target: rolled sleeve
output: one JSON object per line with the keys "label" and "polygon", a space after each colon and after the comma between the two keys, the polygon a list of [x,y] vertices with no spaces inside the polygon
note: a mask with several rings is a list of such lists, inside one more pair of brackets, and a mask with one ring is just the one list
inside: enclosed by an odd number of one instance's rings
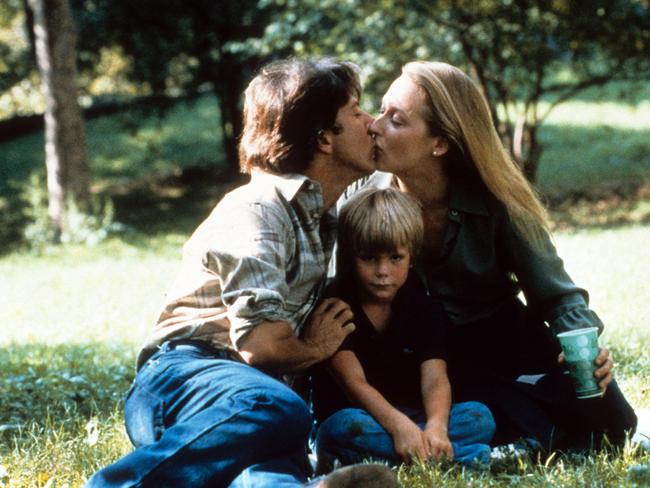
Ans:
{"label": "rolled sleeve", "polygon": [[214,245],[208,252],[205,265],[214,270],[221,282],[221,299],[227,310],[226,314],[230,323],[230,338],[235,347],[242,338],[263,321],[286,321],[290,323],[291,315],[285,307],[289,289],[286,278],[287,260],[287,249],[291,249],[292,234],[281,216],[260,205],[251,205],[243,209],[234,209],[229,215],[227,233],[223,227],[214,240]]}

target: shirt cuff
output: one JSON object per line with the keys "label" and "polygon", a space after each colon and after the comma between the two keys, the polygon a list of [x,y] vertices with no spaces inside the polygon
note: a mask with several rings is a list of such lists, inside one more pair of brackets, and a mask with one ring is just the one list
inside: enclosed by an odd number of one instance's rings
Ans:
{"label": "shirt cuff", "polygon": [[599,336],[605,327],[602,322],[595,312],[583,305],[574,306],[568,305],[563,305],[560,309],[555,311],[558,313],[555,318],[549,321],[549,325],[552,331],[556,336],[559,333],[579,329],[593,327],[597,327]]}
{"label": "shirt cuff", "polygon": [[235,302],[228,306],[227,314],[230,324],[230,329],[229,334],[233,345],[239,350],[238,342],[246,335],[262,322],[267,321],[283,321],[291,323],[284,307],[284,303],[281,299],[273,298],[269,298],[260,300],[260,296],[250,295],[248,296],[240,296]]}

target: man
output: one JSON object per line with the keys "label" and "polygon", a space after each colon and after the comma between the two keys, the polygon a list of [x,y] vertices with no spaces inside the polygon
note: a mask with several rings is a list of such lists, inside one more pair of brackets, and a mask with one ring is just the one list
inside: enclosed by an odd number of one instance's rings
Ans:
{"label": "man", "polygon": [[[138,357],[138,375],[124,405],[127,430],[136,450],[95,475],[87,486],[216,486],[302,486],[307,477],[303,466],[305,444],[312,422],[308,407],[300,397],[277,378],[299,372],[331,356],[354,327],[348,305],[336,299],[326,300],[314,309],[322,289],[335,238],[334,203],[349,183],[374,170],[372,140],[368,132],[372,118],[359,107],[360,87],[355,66],[330,60],[283,60],[264,67],[245,92],[244,128],[240,145],[241,170],[251,175],[251,182],[227,194],[186,243],[181,271],[157,324]],[[337,471],[321,482],[321,486],[395,486],[391,473],[375,464]]]}

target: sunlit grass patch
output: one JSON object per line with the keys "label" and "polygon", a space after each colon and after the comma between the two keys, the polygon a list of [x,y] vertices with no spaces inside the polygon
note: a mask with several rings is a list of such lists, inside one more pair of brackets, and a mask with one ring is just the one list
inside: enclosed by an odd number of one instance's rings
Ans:
{"label": "sunlit grass patch", "polygon": [[561,455],[556,453],[546,457],[537,457],[509,458],[493,463],[485,469],[469,468],[454,464],[434,462],[398,467],[397,474],[401,486],[411,488],[429,488],[434,487],[457,488],[469,487],[474,488],[491,487],[570,488],[581,487],[588,488],[633,487],[634,472],[637,466],[642,466],[650,460],[650,454],[644,452],[637,446],[628,444],[625,448],[588,455]]}
{"label": "sunlit grass patch", "polygon": [[6,470],[6,478],[0,480],[0,486],[40,488],[45,487],[81,487],[91,475],[106,464],[107,459],[116,459],[126,454],[132,449],[124,431],[121,410],[117,409],[108,416],[87,418],[75,417],[72,425],[63,426],[56,418],[49,416],[42,423],[33,422],[15,435],[0,453],[0,462]]}
{"label": "sunlit grass patch", "polygon": [[14,254],[0,261],[0,269],[3,279],[0,283],[0,293],[4,305],[0,313],[1,328],[0,344],[12,341],[26,344],[43,342],[50,343],[127,342],[134,348],[141,343],[160,309],[166,291],[179,266],[180,248],[183,237],[170,241],[152,239],[150,249],[144,249],[114,240],[93,248],[75,247],[52,249],[50,255],[39,256]]}

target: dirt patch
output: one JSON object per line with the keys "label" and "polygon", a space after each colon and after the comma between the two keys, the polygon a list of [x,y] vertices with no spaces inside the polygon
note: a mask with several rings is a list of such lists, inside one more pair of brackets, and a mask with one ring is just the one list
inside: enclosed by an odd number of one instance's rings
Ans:
{"label": "dirt patch", "polygon": [[578,228],[609,228],[619,226],[646,223],[650,222],[650,183],[643,183],[636,187],[609,185],[591,189],[587,192],[573,193],[546,199],[552,221],[553,230],[572,230]]}

